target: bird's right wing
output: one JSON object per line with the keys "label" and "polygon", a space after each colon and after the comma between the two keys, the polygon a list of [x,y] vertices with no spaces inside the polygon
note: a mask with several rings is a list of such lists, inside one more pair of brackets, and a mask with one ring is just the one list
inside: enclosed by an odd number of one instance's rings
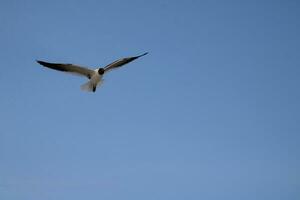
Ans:
{"label": "bird's right wing", "polygon": [[66,72],[74,73],[78,75],[85,76],[90,79],[92,77],[95,72],[95,71],[88,68],[72,64],[53,63],[43,62],[45,61],[43,61],[37,60],[38,63],[46,67],[56,70]]}
{"label": "bird's right wing", "polygon": [[149,53],[147,51],[146,53],[136,56],[132,57],[128,57],[119,59],[111,63],[104,67],[105,72],[112,71],[110,70],[118,68],[126,64],[131,62],[136,59],[146,55]]}

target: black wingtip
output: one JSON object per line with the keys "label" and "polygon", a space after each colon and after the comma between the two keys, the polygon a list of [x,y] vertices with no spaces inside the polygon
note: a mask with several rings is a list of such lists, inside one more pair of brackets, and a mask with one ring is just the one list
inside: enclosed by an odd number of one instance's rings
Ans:
{"label": "black wingtip", "polygon": [[36,60],[36,62],[42,65],[44,62],[40,60]]}
{"label": "black wingtip", "polygon": [[136,57],[141,57],[147,55],[149,53],[147,52],[144,53]]}
{"label": "black wingtip", "polygon": [[40,60],[36,60],[36,62],[45,67],[51,67],[49,65],[51,64]]}

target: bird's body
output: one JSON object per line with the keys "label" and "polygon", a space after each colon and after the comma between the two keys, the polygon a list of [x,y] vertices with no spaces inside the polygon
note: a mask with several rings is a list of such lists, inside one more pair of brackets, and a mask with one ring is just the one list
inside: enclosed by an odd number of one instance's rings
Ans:
{"label": "bird's body", "polygon": [[98,85],[99,84],[101,84],[103,80],[102,81],[103,73],[102,75],[98,73],[98,69],[96,69],[94,74],[87,83],[82,85],[81,88],[83,90],[87,91],[91,91],[95,92]]}
{"label": "bird's body", "polygon": [[112,70],[120,67],[134,60],[147,54],[149,53],[145,53],[139,56],[123,58],[115,61],[112,63],[108,65],[103,68],[98,68],[94,70],[84,67],[77,65],[70,64],[52,63],[37,60],[38,63],[46,67],[56,70],[75,74],[87,77],[87,78],[91,80],[81,86],[81,89],[87,91],[91,91],[95,92],[98,85],[100,85],[103,81],[103,75],[108,72]]}

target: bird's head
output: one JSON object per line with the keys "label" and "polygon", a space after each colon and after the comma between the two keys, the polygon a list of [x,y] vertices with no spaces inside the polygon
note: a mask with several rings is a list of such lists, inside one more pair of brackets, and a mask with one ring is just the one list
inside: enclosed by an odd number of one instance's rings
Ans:
{"label": "bird's head", "polygon": [[104,68],[99,68],[98,71],[99,74],[102,75],[103,75],[105,71]]}

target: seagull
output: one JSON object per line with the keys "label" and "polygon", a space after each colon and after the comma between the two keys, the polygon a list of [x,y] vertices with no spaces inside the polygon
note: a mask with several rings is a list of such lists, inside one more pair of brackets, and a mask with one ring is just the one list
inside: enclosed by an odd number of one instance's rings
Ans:
{"label": "seagull", "polygon": [[55,63],[51,63],[39,60],[35,61],[45,67],[56,70],[70,73],[82,76],[84,76],[90,80],[81,86],[82,91],[95,92],[98,85],[100,85],[103,81],[103,75],[112,70],[120,67],[131,62],[136,59],[146,55],[149,53],[147,52],[145,53],[137,56],[122,58],[115,61],[107,65],[108,66],[98,68],[94,70],[89,68],[77,65],[71,64]]}

